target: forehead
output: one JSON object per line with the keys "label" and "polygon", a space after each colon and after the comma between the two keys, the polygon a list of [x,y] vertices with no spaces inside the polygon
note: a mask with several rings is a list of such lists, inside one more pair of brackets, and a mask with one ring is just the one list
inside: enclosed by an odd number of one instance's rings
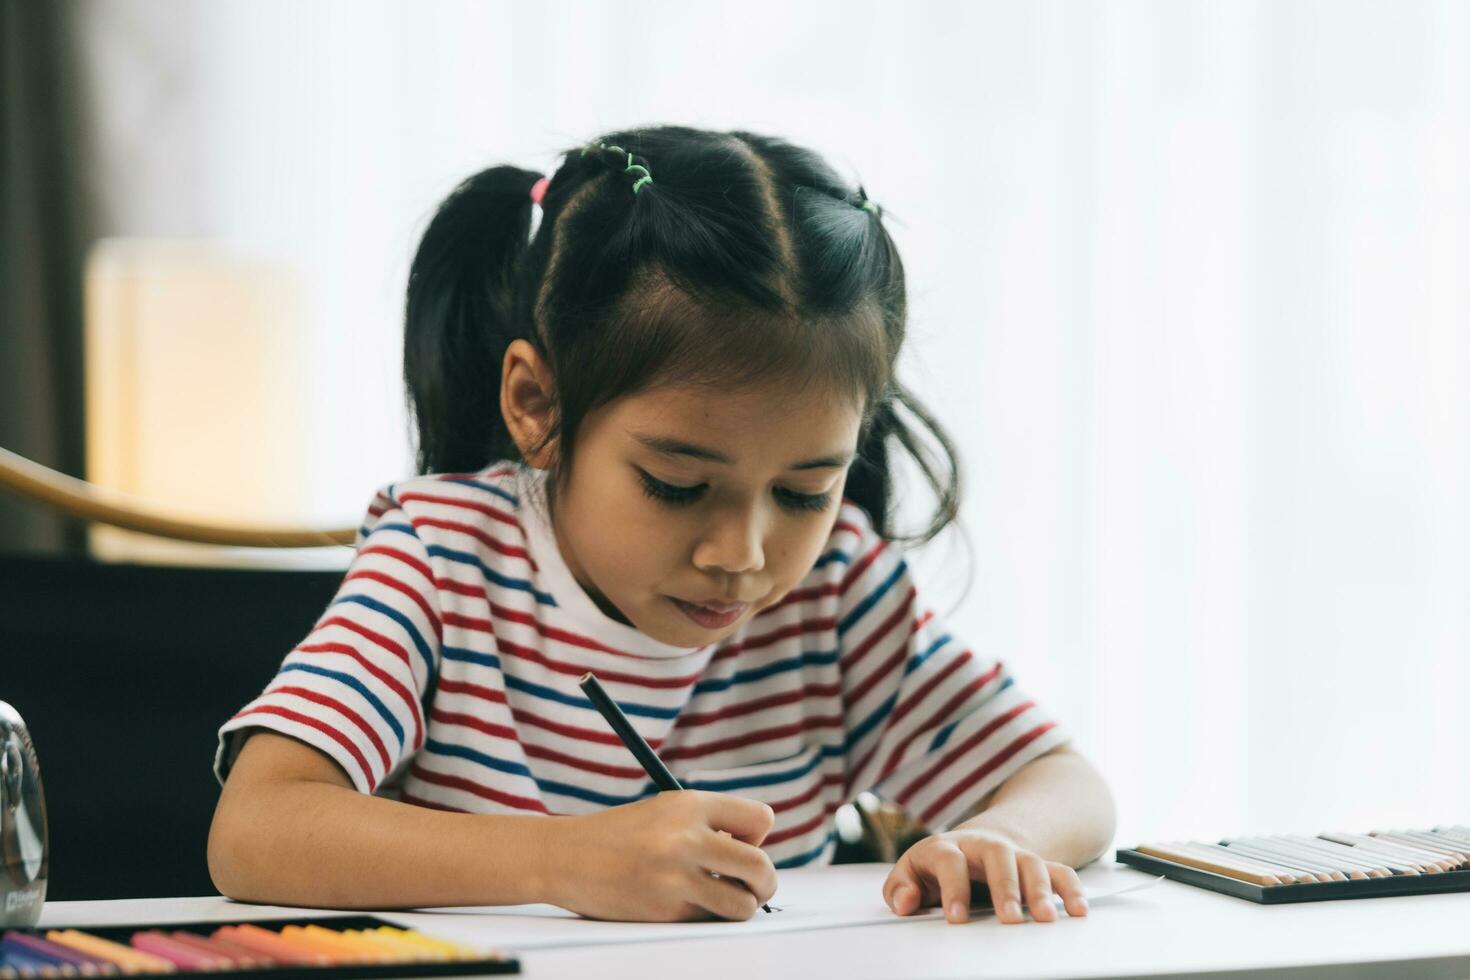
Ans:
{"label": "forehead", "polygon": [[799,389],[773,385],[728,391],[682,388],[661,388],[629,396],[611,406],[610,421],[618,436],[637,446],[639,436],[671,437],[710,448],[743,462],[771,456],[787,460],[854,451],[861,420],[861,404],[851,396],[836,396],[830,389],[814,385]]}

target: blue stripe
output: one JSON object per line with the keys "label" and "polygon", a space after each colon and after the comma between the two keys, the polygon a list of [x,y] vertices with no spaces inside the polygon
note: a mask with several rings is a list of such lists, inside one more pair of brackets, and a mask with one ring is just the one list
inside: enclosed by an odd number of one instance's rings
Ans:
{"label": "blue stripe", "polygon": [[[929,749],[931,753],[943,747],[950,737],[955,729],[967,716],[963,716],[942,728],[931,741]],[[1011,686],[1014,678],[1007,677],[991,696],[992,697]]]}
{"label": "blue stripe", "polygon": [[373,532],[384,531],[397,531],[417,537],[417,532],[410,524],[398,523],[381,523],[372,526]]}
{"label": "blue stripe", "polygon": [[445,477],[437,479],[437,482],[450,483],[478,488],[498,496],[515,506],[519,508],[519,501],[516,496],[493,484],[471,478],[457,477]]}
{"label": "blue stripe", "polygon": [[555,781],[537,779],[537,785],[544,792],[548,792],[600,804],[609,807],[632,803],[654,794],[656,790],[652,782],[645,782],[639,793],[629,796],[616,795],[597,792],[584,787]]}
{"label": "blue stripe", "polygon": [[692,697],[715,691],[721,691],[735,685],[756,681],[780,673],[808,666],[826,666],[836,663],[839,655],[838,650],[828,651],[810,651],[779,661],[735,673],[728,678],[713,678],[698,682],[694,687]]}
{"label": "blue stripe", "polygon": [[469,663],[487,667],[497,670],[501,670],[501,664],[497,655],[475,651],[463,648],[444,646],[441,651],[441,656],[446,660]]}
{"label": "blue stripe", "polygon": [[527,592],[534,596],[541,604],[555,607],[559,605],[551,594],[535,590],[527,580],[508,577],[494,570],[473,554],[439,545],[429,545],[426,550],[430,556],[443,558],[453,561],[477,567],[486,579],[505,588],[520,590]]}
{"label": "blue stripe", "polygon": [[635,802],[651,794],[655,790],[651,781],[645,783],[636,795],[617,795],[598,792],[584,787],[553,780],[537,778],[525,765],[503,759],[465,746],[428,739],[425,743],[425,749],[434,754],[467,760],[496,771],[531,779],[541,794],[552,793],[611,807]]}
{"label": "blue stripe", "polygon": [[835,830],[831,830],[826,835],[822,843],[812,850],[783,859],[774,863],[774,867],[778,869],[786,869],[801,866],[819,858],[825,849],[831,844],[835,837]]}
{"label": "blue stripe", "polygon": [[826,758],[843,755],[845,750],[841,745],[823,745],[820,752],[815,754],[810,761],[790,770],[719,780],[691,780],[684,783],[686,788],[720,792],[738,789],[777,784],[796,779],[809,773]]}
{"label": "blue stripe", "polygon": [[846,746],[849,751],[856,745],[882,720],[890,713],[895,704],[898,692],[895,690],[861,722],[849,731],[846,740]]}
{"label": "blue stripe", "polygon": [[[567,694],[548,687],[525,680],[508,673],[501,673],[507,688],[518,690],[549,700],[595,712],[597,710],[589,699]],[[625,714],[664,719],[673,719],[678,715],[679,708],[663,708],[620,701],[616,702]]]}
{"label": "blue stripe", "polygon": [[534,779],[528,768],[523,764],[508,761],[464,746],[427,739],[424,745],[425,750],[434,754],[464,759],[505,773]]}
{"label": "blue stripe", "polygon": [[844,633],[879,601],[893,585],[907,570],[906,562],[900,560],[888,577],[871,593],[839,621],[837,628],[839,636]]}
{"label": "blue stripe", "polygon": [[376,696],[357,678],[349,674],[312,665],[297,663],[286,663],[281,668],[281,673],[295,670],[332,679],[353,689],[370,704],[396,736],[401,749],[405,741],[405,734],[400,724],[382,701]]}
{"label": "blue stripe", "polygon": [[846,565],[850,565],[851,561],[851,557],[841,550],[835,549],[820,556],[813,566],[813,570],[822,568],[828,564],[836,562]]}
{"label": "blue stripe", "polygon": [[333,606],[344,603],[358,604],[388,617],[402,627],[410,638],[424,662],[428,676],[429,685],[432,686],[436,673],[433,652],[412,622],[405,614],[382,602],[364,595],[350,595],[340,597],[332,602]]}
{"label": "blue stripe", "polygon": [[923,651],[910,659],[905,666],[904,673],[906,677],[918,669],[934,653],[952,638],[950,634],[944,634]]}

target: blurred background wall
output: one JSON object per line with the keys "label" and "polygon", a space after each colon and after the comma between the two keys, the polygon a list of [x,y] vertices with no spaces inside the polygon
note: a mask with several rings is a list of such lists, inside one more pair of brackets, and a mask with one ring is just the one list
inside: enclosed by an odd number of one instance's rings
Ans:
{"label": "blurred background wall", "polygon": [[[196,406],[173,432],[156,423],[129,430],[154,470],[117,476],[123,485],[206,509],[228,496],[188,482],[202,461],[246,490],[227,510],[353,524],[376,486],[411,471],[399,362],[401,301],[411,254],[434,206],[463,176],[498,161],[551,169],[559,152],[611,128],[663,121],[774,132],[817,148],[882,204],[910,274],[913,340],[903,370],[958,439],[969,483],[962,514],[970,552],[952,535],[914,557],[938,604],[977,650],[1011,660],[1023,684],[1054,706],[1112,781],[1123,814],[1119,840],[1420,825],[1469,817],[1465,655],[1470,647],[1467,396],[1470,232],[1470,7],[1460,2],[814,2],[162,2],[95,0],[42,5],[5,0],[4,334],[0,339],[0,444],[80,471],[80,242],[122,238],[90,253],[95,278],[144,285],[88,315],[153,331],[141,363],[116,353],[89,367],[157,402],[130,408],[142,418],[181,418],[177,399]],[[148,282],[173,282],[181,242],[189,265],[233,282],[147,328]],[[62,546],[32,511],[0,498],[0,528],[8,547]],[[256,323],[272,355],[248,364],[223,353]],[[36,68],[16,21],[54,47]]]}

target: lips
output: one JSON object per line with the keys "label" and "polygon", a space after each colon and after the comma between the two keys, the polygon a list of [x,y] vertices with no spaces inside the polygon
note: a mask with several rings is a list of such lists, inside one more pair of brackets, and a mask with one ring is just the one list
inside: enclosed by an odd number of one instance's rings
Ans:
{"label": "lips", "polygon": [[706,629],[721,629],[732,624],[742,616],[749,607],[750,603],[694,603],[671,597],[671,600],[687,618]]}

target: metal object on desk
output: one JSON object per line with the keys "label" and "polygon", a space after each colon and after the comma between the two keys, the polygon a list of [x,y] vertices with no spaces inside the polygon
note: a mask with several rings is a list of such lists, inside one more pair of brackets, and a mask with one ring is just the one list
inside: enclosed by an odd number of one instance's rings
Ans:
{"label": "metal object on desk", "polygon": [[917,841],[929,836],[928,829],[913,821],[906,810],[896,804],[883,800],[874,793],[866,791],[858,794],[852,803],[839,808],[835,816],[838,841],[834,863],[877,862],[892,863]]}
{"label": "metal object on desk", "polygon": [[48,872],[48,846],[45,808],[37,758],[28,732],[19,714],[7,703],[0,701],[0,860],[0,927],[30,927],[39,921],[45,896]]}

